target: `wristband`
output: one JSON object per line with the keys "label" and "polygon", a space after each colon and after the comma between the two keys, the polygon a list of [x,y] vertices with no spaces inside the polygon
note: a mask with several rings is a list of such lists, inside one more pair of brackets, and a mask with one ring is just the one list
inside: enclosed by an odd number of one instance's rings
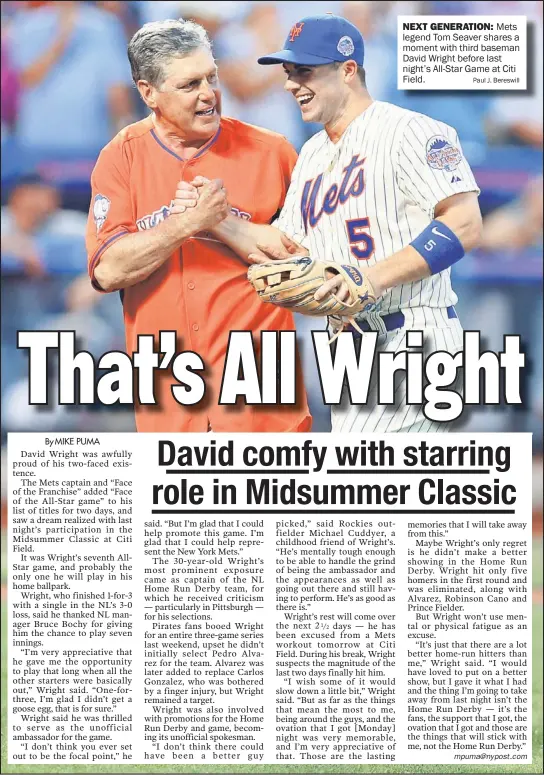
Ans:
{"label": "wristband", "polygon": [[421,255],[430,267],[432,276],[450,267],[464,256],[464,248],[455,233],[440,220],[434,220],[411,242],[411,246]]}

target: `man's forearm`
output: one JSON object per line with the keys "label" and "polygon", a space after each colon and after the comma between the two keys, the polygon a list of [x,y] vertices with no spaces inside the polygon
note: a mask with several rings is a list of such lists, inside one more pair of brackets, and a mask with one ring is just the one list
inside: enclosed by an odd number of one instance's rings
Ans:
{"label": "man's forearm", "polygon": [[274,226],[267,224],[254,224],[231,214],[211,231],[218,239],[229,247],[246,262],[249,254],[254,253],[259,253],[258,245],[268,245],[283,249],[281,239],[282,232]]}
{"label": "man's forearm", "polygon": [[142,232],[132,233],[118,239],[104,252],[94,271],[94,279],[104,291],[114,291],[134,285],[146,279],[163,264],[184,241],[197,233],[198,229],[192,226],[190,220],[182,215],[172,215],[153,228]]}
{"label": "man's forearm", "polygon": [[177,213],[170,210],[169,217],[151,229],[121,237],[113,242],[105,251],[94,271],[94,279],[104,291],[113,291],[132,286],[145,280],[162,265],[183,242],[202,231],[209,231],[228,215],[228,204],[225,191],[220,180],[211,180],[203,187],[197,205],[190,210]]}
{"label": "man's forearm", "polygon": [[369,268],[366,273],[368,277],[378,295],[382,295],[388,289],[403,284],[418,281],[431,275],[430,267],[423,258],[413,247],[409,245],[386,259]]}
{"label": "man's forearm", "polygon": [[[367,274],[370,281],[374,286],[376,291],[381,295],[388,289],[400,285],[417,281],[431,276],[432,272],[430,265],[411,244],[396,253],[368,269]],[[466,251],[473,245],[473,239],[470,233],[474,227],[470,225],[464,228],[452,218],[443,217],[439,218],[453,231],[462,243]],[[453,229],[447,221],[452,222],[457,228]]]}
{"label": "man's forearm", "polygon": [[[466,253],[476,247],[481,242],[482,224],[476,194],[469,192],[465,194],[458,194],[440,203],[435,210],[435,220],[443,222],[455,235]],[[375,285],[376,291],[381,295],[387,289],[406,283],[415,282],[432,275],[431,266],[413,246],[409,245],[367,270],[369,280]]]}

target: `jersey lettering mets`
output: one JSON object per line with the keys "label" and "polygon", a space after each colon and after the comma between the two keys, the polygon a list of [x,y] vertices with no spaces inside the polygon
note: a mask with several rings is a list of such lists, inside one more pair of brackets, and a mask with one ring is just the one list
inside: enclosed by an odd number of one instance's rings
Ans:
{"label": "jersey lettering mets", "polygon": [[[322,260],[355,264],[361,267],[371,266],[405,247],[432,221],[437,203],[457,193],[479,190],[469,166],[463,156],[455,130],[441,122],[387,103],[376,101],[351,123],[335,145],[324,130],[312,137],[303,147],[293,173],[285,204],[277,223],[279,228],[309,249],[310,254]],[[455,304],[457,298],[452,289],[449,269],[431,277],[393,288],[380,299],[379,311],[382,315],[404,308],[425,306],[446,307]]]}

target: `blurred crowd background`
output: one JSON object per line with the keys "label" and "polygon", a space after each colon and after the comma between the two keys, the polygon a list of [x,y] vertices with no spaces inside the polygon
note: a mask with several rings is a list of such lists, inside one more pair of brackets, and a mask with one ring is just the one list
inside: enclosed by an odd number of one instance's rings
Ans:
{"label": "blurred crowd background", "polygon": [[[365,67],[370,95],[424,113],[454,126],[480,186],[485,230],[483,247],[455,266],[455,287],[460,299],[457,309],[464,328],[483,332],[489,349],[501,350],[505,333],[519,334],[531,365],[522,412],[515,407],[482,408],[473,412],[465,428],[476,431],[534,431],[536,449],[541,448],[542,388],[542,1],[523,2],[272,2],[145,2],[62,2],[2,2],[1,148],[2,394],[2,440],[7,431],[133,430],[132,411],[100,407],[39,409],[28,405],[27,355],[16,347],[16,330],[35,329],[76,330],[83,348],[99,357],[102,352],[125,347],[119,294],[103,296],[93,292],[87,279],[84,234],[90,196],[89,177],[99,151],[120,128],[146,115],[131,80],[125,45],[135,30],[145,22],[170,18],[195,19],[207,29],[214,43],[223,93],[223,113],[283,133],[298,149],[319,127],[302,123],[296,102],[284,92],[282,69],[257,66],[258,55],[280,48],[291,25],[303,16],[330,11],[348,17],[362,31],[366,46]],[[530,87],[527,92],[403,92],[396,89],[396,32],[398,14],[526,14],[530,25]],[[328,411],[322,405],[306,320],[298,320],[316,430],[329,430]]]}

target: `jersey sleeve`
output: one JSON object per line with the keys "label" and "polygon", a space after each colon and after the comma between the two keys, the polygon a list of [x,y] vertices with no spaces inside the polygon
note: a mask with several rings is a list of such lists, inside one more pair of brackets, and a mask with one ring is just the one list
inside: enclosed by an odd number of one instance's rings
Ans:
{"label": "jersey sleeve", "polygon": [[293,174],[297,162],[298,156],[297,152],[287,139],[282,138],[279,151],[279,158],[281,169],[283,185],[282,196],[282,205],[283,205]]}
{"label": "jersey sleeve", "polygon": [[397,162],[397,180],[399,187],[408,199],[417,205],[432,219],[437,204],[445,199],[458,193],[473,192],[480,192],[471,169],[463,154],[457,134],[453,128],[443,123],[422,115],[417,115],[408,122],[399,144]]}
{"label": "jersey sleeve", "polygon": [[122,147],[110,144],[101,152],[91,176],[92,195],[86,233],[86,242],[88,261],[88,270],[93,284],[97,290],[102,290],[94,278],[94,272],[105,250],[115,241],[137,230],[132,211],[128,169],[122,153]]}
{"label": "jersey sleeve", "polygon": [[275,226],[298,243],[306,247],[308,241],[304,226],[300,204],[300,193],[298,181],[300,177],[300,158],[292,170],[290,182],[280,214],[273,224]]}

